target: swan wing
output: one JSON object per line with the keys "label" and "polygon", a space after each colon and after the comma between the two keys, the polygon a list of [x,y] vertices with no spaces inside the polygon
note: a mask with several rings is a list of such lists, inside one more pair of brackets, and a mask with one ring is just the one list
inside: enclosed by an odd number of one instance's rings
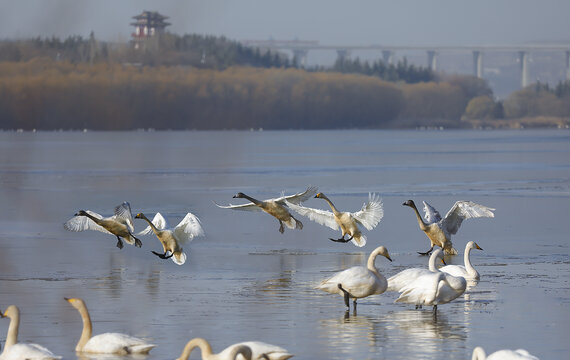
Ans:
{"label": "swan wing", "polygon": [[[99,231],[104,233],[113,234],[107,230],[103,227],[99,225],[89,218],[85,216],[75,216],[63,224],[64,228],[69,231],[80,232],[80,231],[91,230]],[[92,216],[98,219],[102,219],[104,217],[99,214],[89,210],[85,211]]]}
{"label": "swan wing", "polygon": [[354,219],[361,224],[368,230],[372,230],[380,221],[383,217],[383,206],[380,197],[375,194],[370,193],[368,202],[365,203],[360,211],[351,214]]}
{"label": "swan wing", "polygon": [[237,205],[230,204],[226,205],[221,205],[214,202],[214,204],[220,208],[247,211],[262,211],[262,209],[258,206],[250,202],[250,203],[243,204]]}
{"label": "swan wing", "polygon": [[191,213],[187,213],[181,222],[175,227],[173,231],[175,236],[181,245],[191,240],[197,236],[204,236],[205,234],[200,221],[197,216]]}
{"label": "swan wing", "polygon": [[148,344],[143,340],[132,336],[120,333],[104,333],[93,337],[86,343],[82,351],[86,352],[108,354],[119,354],[140,353],[148,353],[156,345]]}
{"label": "swan wing", "polygon": [[281,205],[285,205],[285,200],[291,203],[298,205],[303,202],[307,201],[307,200],[315,195],[318,189],[318,188],[314,186],[310,186],[303,192],[292,195],[286,196],[282,196],[278,198],[274,199],[274,201],[283,204]]}
{"label": "swan wing", "polygon": [[[263,359],[263,354],[264,355],[271,360],[285,360],[290,358],[295,355],[289,353],[286,349],[278,346],[258,341],[248,341],[236,344],[231,347],[237,346],[244,345],[250,348],[252,352],[252,360]],[[236,358],[240,359],[244,359],[241,355]]]}
{"label": "swan wing", "polygon": [[115,207],[114,212],[115,215],[117,219],[123,219],[125,222],[131,233],[134,232],[134,223],[132,215],[131,208],[129,203],[125,201],[121,204]]}
{"label": "swan wing", "polygon": [[[165,218],[158,212],[157,212],[152,221],[153,225],[159,230],[163,230],[168,227],[168,225]],[[137,233],[136,235],[146,235],[152,233],[152,229],[149,224],[145,229]]]}
{"label": "swan wing", "polygon": [[387,291],[394,291],[399,292],[407,285],[414,281],[422,275],[431,273],[430,269],[420,268],[410,268],[402,271],[394,275],[387,280],[388,284]]}
{"label": "swan wing", "polygon": [[336,223],[333,212],[328,211],[324,210],[305,207],[301,205],[297,205],[289,202],[285,200],[285,204],[290,208],[299,214],[307,217],[311,220],[317,223],[328,227],[334,230],[338,230],[340,226]]}
{"label": "swan wing", "polygon": [[440,282],[443,280],[444,274],[440,272],[438,273],[434,273],[424,274],[420,276],[413,281],[401,288],[399,297],[394,302],[402,302],[419,305],[433,305],[438,292]]}
{"label": "swan wing", "polygon": [[3,360],[11,360],[34,359],[40,359],[45,360],[60,359],[63,357],[54,355],[51,351],[41,345],[29,343],[17,343],[8,348],[4,350],[0,357]]}
{"label": "swan wing", "polygon": [[463,220],[472,218],[485,217],[495,217],[493,212],[495,209],[475,203],[471,201],[457,201],[448,212],[442,222],[442,227],[451,234],[456,234]]}
{"label": "swan wing", "polygon": [[429,224],[437,222],[441,220],[442,218],[439,212],[433,207],[425,201],[423,201],[424,209],[423,207],[424,213],[424,217]]}

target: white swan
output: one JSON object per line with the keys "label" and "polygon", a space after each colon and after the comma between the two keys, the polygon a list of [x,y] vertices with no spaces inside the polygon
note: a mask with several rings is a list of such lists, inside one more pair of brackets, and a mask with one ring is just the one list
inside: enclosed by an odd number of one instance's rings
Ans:
{"label": "white swan", "polygon": [[303,229],[303,223],[292,216],[287,208],[288,204],[299,204],[305,201],[315,194],[318,188],[310,186],[304,192],[286,196],[284,195],[278,198],[263,200],[258,200],[251,197],[240,192],[233,196],[233,198],[244,198],[249,199],[250,203],[239,205],[234,205],[230,204],[226,206],[220,205],[214,202],[215,205],[221,208],[228,209],[250,211],[263,211],[276,218],[279,222],[280,226],[279,231],[284,234],[284,225],[291,229]]}
{"label": "white swan", "polygon": [[375,265],[375,260],[378,255],[381,255],[392,261],[387,250],[384,246],[380,246],[371,252],[367,262],[367,266],[355,266],[340,272],[323,281],[317,288],[329,293],[342,295],[346,306],[349,307],[349,299],[353,298],[354,307],[356,307],[358,298],[363,298],[371,295],[382,294],[387,289],[387,280],[378,270]]}
{"label": "white swan", "polygon": [[480,276],[476,269],[472,265],[470,259],[470,253],[472,249],[484,250],[477,244],[473,241],[469,241],[466,245],[464,255],[464,265],[446,265],[438,270],[449,274],[455,276],[459,276],[463,277],[467,280],[479,280]]}
{"label": "white swan", "polygon": [[442,272],[428,273],[420,276],[416,279],[402,288],[399,298],[394,301],[415,304],[416,308],[420,308],[424,305],[433,307],[434,313],[437,309],[437,305],[447,303],[455,299],[460,296],[465,292],[467,285],[465,278],[461,277],[457,277]]}
{"label": "white swan", "polygon": [[471,218],[486,217],[494,217],[493,211],[496,210],[470,201],[457,201],[448,212],[443,219],[438,211],[426,202],[423,202],[426,222],[424,222],[415,204],[412,200],[408,200],[401,205],[412,207],[415,213],[421,230],[425,232],[431,243],[431,248],[425,253],[419,252],[423,255],[428,255],[433,249],[435,245],[443,248],[446,254],[455,255],[457,251],[453,246],[451,240],[451,235],[456,234],[463,220]]}
{"label": "white swan", "polygon": [[154,251],[151,252],[163,259],[171,258],[176,264],[181,265],[185,263],[187,257],[183,250],[182,245],[188,243],[195,237],[200,236],[204,236],[204,232],[199,220],[193,213],[187,213],[183,220],[175,228],[169,228],[165,219],[158,211],[151,222],[143,213],[138,213],[135,217],[146,221],[150,225],[136,235],[144,235],[153,231],[163,246],[164,253],[160,254]]}
{"label": "white swan", "polygon": [[472,360],[540,360],[523,349],[514,350],[500,350],[491,354],[488,357],[482,347],[476,347],[473,351],[472,356]]}
{"label": "white swan", "polygon": [[[342,237],[338,239],[329,239],[336,242],[346,242],[351,241],[356,246],[361,247],[366,244],[366,238],[361,232],[358,226],[359,223],[368,230],[372,230],[379,223],[383,216],[383,208],[381,199],[374,194],[369,194],[369,200],[365,203],[360,211],[352,213],[350,212],[342,212],[338,211],[329,198],[322,193],[318,193],[314,198],[320,198],[325,200],[331,208],[332,212],[324,210],[311,208],[293,204],[289,205],[290,208],[301,215],[306,216],[311,220],[335,230],[341,229],[342,233]],[[345,235],[349,235],[349,239],[344,239]]]}
{"label": "white swan", "polygon": [[294,356],[288,352],[288,351],[278,346],[255,341],[249,342],[244,342],[232,345],[217,354],[213,354],[211,346],[208,341],[202,338],[194,338],[187,343],[181,355],[177,360],[187,360],[192,351],[197,347],[200,349],[203,360],[232,360],[236,359],[257,360],[263,359],[276,360],[285,360]]}
{"label": "white swan", "polygon": [[426,274],[432,273],[440,271],[436,266],[436,260],[439,259],[444,265],[443,253],[441,249],[436,249],[431,255],[429,259],[428,268],[412,268],[406,269],[388,278],[388,285],[386,291],[393,291],[400,292],[403,287],[409,284],[420,276]]}
{"label": "white swan", "polygon": [[130,354],[146,354],[157,345],[147,344],[144,340],[120,333],[106,333],[98,335],[92,337],[92,325],[88,310],[83,300],[79,298],[65,298],[72,306],[78,310],[82,318],[83,324],[83,329],[79,340],[75,349],[78,352],[125,355]]}
{"label": "white swan", "polygon": [[20,317],[20,313],[18,307],[14,305],[10,305],[3,314],[0,311],[0,317],[6,317],[10,318],[10,322],[6,339],[4,349],[0,355],[0,360],[20,360],[24,359],[37,360],[44,360],[61,359],[61,356],[57,356],[44,347],[37,344],[27,343],[18,343],[17,341],[19,329]]}
{"label": "white swan", "polygon": [[114,215],[109,217],[104,217],[99,214],[92,211],[79,210],[73,218],[64,223],[64,228],[69,231],[77,231],[94,230],[114,235],[118,238],[116,246],[121,249],[123,248],[122,238],[129,244],[134,245],[138,247],[142,247],[142,242],[133,235],[134,229],[133,219],[129,202],[124,202],[116,207],[115,206]]}

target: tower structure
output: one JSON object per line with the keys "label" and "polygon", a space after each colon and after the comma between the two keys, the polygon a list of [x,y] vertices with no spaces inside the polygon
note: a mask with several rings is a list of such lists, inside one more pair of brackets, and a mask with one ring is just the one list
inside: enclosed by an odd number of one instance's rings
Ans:
{"label": "tower structure", "polygon": [[165,31],[165,28],[171,24],[165,21],[168,17],[161,14],[155,11],[143,11],[140,15],[134,16],[135,22],[131,23],[131,25],[135,26],[135,30],[132,34],[132,40],[135,48],[143,48],[148,40],[156,37]]}

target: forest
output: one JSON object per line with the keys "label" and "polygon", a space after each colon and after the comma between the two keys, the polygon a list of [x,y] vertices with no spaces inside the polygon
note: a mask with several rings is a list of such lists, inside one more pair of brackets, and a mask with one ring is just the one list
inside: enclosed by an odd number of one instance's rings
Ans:
{"label": "forest", "polygon": [[476,126],[495,127],[512,127],[512,119],[541,119],[539,125],[567,126],[570,115],[570,83],[560,83],[554,88],[538,83],[514,93],[503,101],[496,101],[489,86],[484,80],[469,76],[433,74],[428,70],[401,62],[395,65],[361,63],[358,59],[336,64],[330,69],[301,69],[280,53],[262,52],[223,38],[197,35],[169,36],[141,51],[136,51],[130,46],[96,42],[93,33],[89,39],[74,37],[64,40],[53,38],[0,42],[0,129],[44,130],[65,129],[121,130],[142,129],[315,129],[432,127],[465,128]]}

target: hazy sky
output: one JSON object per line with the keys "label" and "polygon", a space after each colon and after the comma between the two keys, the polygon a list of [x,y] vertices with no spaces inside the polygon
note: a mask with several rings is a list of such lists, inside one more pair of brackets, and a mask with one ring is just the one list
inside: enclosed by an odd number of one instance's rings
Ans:
{"label": "hazy sky", "polygon": [[156,11],[170,17],[168,31],[179,34],[190,33],[222,35],[234,40],[257,39],[285,39],[318,40],[321,44],[362,45],[380,44],[395,45],[460,45],[513,44],[544,41],[570,43],[570,0],[352,0],[283,0],[279,1],[265,0],[72,0],[0,0],[0,39],[40,36],[59,36],[79,35],[87,37],[92,30],[97,38],[105,40],[128,40],[133,29],[131,17],[145,10]]}

